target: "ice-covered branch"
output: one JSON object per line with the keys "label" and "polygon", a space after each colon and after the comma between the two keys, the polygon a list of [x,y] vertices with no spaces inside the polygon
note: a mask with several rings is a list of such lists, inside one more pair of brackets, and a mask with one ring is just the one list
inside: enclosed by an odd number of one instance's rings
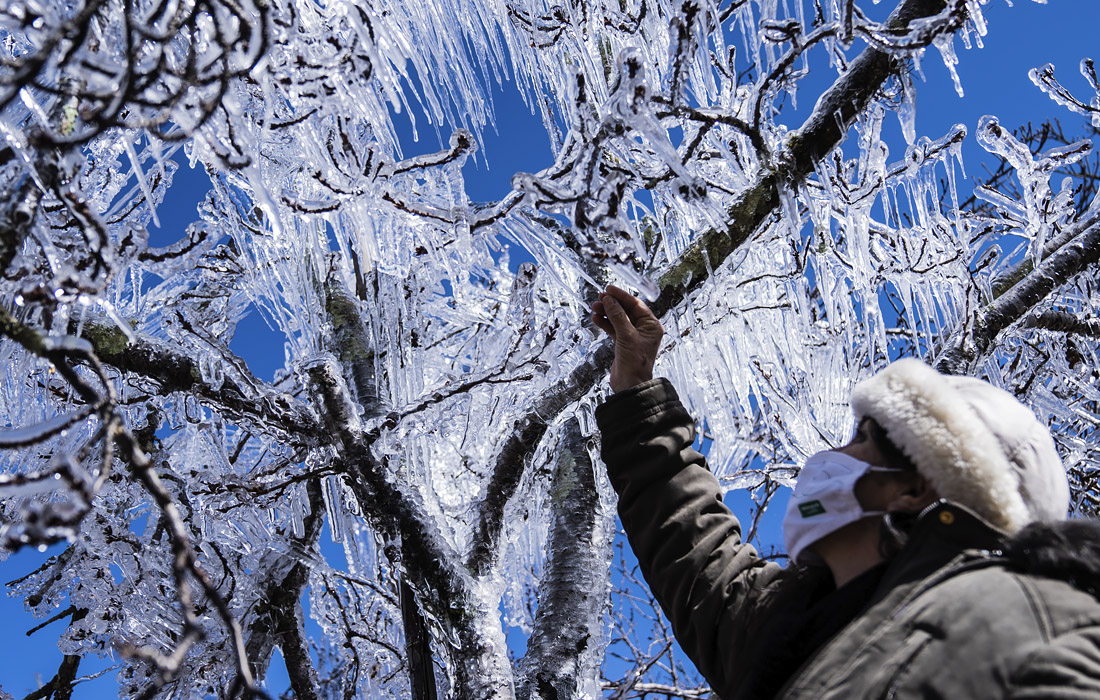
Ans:
{"label": "ice-covered branch", "polygon": [[[900,60],[888,53],[875,48],[866,48],[852,63],[847,72],[822,94],[812,112],[799,129],[788,138],[786,148],[773,158],[780,168],[775,172],[763,172],[752,186],[740,194],[736,203],[728,209],[725,229],[708,229],[699,238],[659,280],[660,296],[652,306],[659,315],[667,314],[692,291],[698,288],[722,262],[748,239],[779,206],[779,186],[795,188],[814,171],[816,164],[838,145],[862,111],[875,95],[884,81],[902,67]],[[944,8],[943,0],[905,0],[892,13],[889,25],[902,27],[916,19],[932,15]]]}
{"label": "ice-covered branch", "polygon": [[243,377],[243,382],[234,381],[231,375],[225,376],[219,384],[206,381],[195,358],[183,352],[175,345],[132,331],[128,334],[110,323],[94,321],[84,324],[83,334],[90,342],[101,362],[123,373],[141,376],[156,382],[159,391],[166,395],[175,392],[188,392],[200,398],[228,416],[257,421],[279,431],[293,436],[304,444],[314,444],[322,438],[319,421],[311,410],[298,399],[275,389],[248,373],[246,364],[240,360],[233,364]]}
{"label": "ice-covered branch", "polygon": [[634,698],[638,698],[642,700],[655,697],[663,697],[669,700],[700,700],[713,697],[713,691],[707,686],[695,688],[685,688],[677,685],[647,682],[638,682],[630,685],[627,693],[619,693],[619,687],[613,686],[604,689],[614,691],[610,697],[620,700],[628,700]]}
{"label": "ice-covered branch", "polygon": [[0,221],[0,273],[6,272],[20,246],[28,233],[41,201],[42,193],[31,177],[25,177],[13,194],[12,198],[6,205]]}
{"label": "ice-covered branch", "polygon": [[[790,138],[786,149],[776,159],[785,165],[781,174],[762,172],[753,186],[741,193],[736,203],[728,210],[726,228],[706,230],[659,281],[660,295],[650,306],[663,318],[692,293],[780,207],[779,186],[794,187],[814,171],[816,164],[841,142],[851,125],[887,78],[902,67],[896,58],[875,48],[867,48],[857,57],[846,74],[841,77],[822,95],[810,116]],[[496,455],[488,489],[478,509],[477,526],[466,565],[479,576],[488,570],[495,556],[504,508],[515,491],[528,458],[544,435],[548,424],[566,407],[581,399],[609,370],[614,350],[608,341],[536,402],[536,406],[515,424],[515,428]],[[900,25],[943,9],[942,0],[906,0],[894,12],[892,21]]]}
{"label": "ice-covered branch", "polygon": [[[69,700],[72,695],[81,657],[73,655],[65,655],[54,677],[35,691],[25,696],[23,700]],[[73,622],[77,622],[85,617],[88,611],[86,609],[74,610],[66,612],[72,615]]]}
{"label": "ice-covered branch", "polygon": [[486,493],[478,506],[476,524],[471,547],[466,563],[467,568],[480,577],[488,572],[496,558],[505,507],[515,493],[529,458],[545,434],[550,424],[566,407],[577,402],[607,375],[613,356],[613,348],[610,342],[604,342],[566,377],[539,397],[532,409],[516,422],[510,435],[496,454]]}
{"label": "ice-covered branch", "polygon": [[231,611],[228,603],[200,563],[191,542],[191,537],[175,502],[161,480],[148,457],[128,430],[120,430],[115,438],[119,444],[121,457],[152,498],[162,514],[170,535],[173,558],[172,567],[178,600],[184,616],[184,628],[175,648],[166,656],[152,647],[130,648],[123,651],[128,655],[147,660],[155,666],[159,675],[140,697],[145,700],[153,697],[163,685],[173,680],[180,669],[181,662],[193,645],[203,638],[204,632],[196,612],[189,578],[196,581],[207,600],[212,603],[231,640],[230,652],[235,660],[236,676],[229,694],[235,695],[239,693],[247,697],[268,697],[254,681],[240,624]]}
{"label": "ice-covered branch", "polygon": [[[1040,259],[1045,259],[1062,249],[1066,245],[1079,239],[1083,232],[1100,224],[1100,200],[1096,200],[1090,208],[1086,210],[1078,220],[1067,226],[1056,236],[1047,241],[1043,248]],[[1035,270],[1035,256],[1030,256],[995,278],[992,283],[992,289],[994,297],[999,298]]]}
{"label": "ice-covered branch", "polygon": [[1032,69],[1029,73],[1029,79],[1053,100],[1059,104],[1083,116],[1088,117],[1094,127],[1100,127],[1100,85],[1092,58],[1083,58],[1080,68],[1082,74],[1096,93],[1090,104],[1077,98],[1054,77],[1054,66],[1048,63],[1039,68]]}
{"label": "ice-covered branch", "polygon": [[[301,598],[309,580],[310,567],[306,562],[294,561],[284,575],[270,579],[263,595],[264,611],[249,627],[245,646],[248,658],[254,663],[253,670],[259,675],[258,661],[270,659],[274,645],[279,645],[295,697],[304,700],[317,700],[321,697],[317,672],[309,652],[308,639],[305,630]],[[307,482],[306,490],[310,512],[303,522],[304,530],[301,538],[295,537],[295,544],[309,550],[317,546],[323,523],[324,507],[319,479],[315,478]],[[280,566],[284,560],[277,558],[275,563],[270,570],[281,575]]]}
{"label": "ice-covered branch", "polygon": [[960,337],[954,344],[943,352],[937,361],[937,366],[943,370],[964,374],[974,360],[986,352],[999,334],[1030,313],[1058,287],[1100,262],[1100,221],[1090,217],[1090,225],[1078,231],[1077,235],[1043,260],[1040,264],[977,313],[972,329],[959,330]]}
{"label": "ice-covered branch", "polygon": [[594,465],[577,419],[568,419],[563,427],[560,448],[551,486],[552,510],[546,567],[538,590],[538,608],[524,658],[519,664],[523,675],[517,684],[518,699],[590,697],[598,693],[598,667],[593,663],[602,647],[602,618],[606,602],[611,549],[610,514],[600,510],[600,497],[593,471]]}
{"label": "ice-covered branch", "polygon": [[1100,319],[1094,318],[1080,318],[1076,315],[1061,311],[1048,310],[1040,312],[1032,312],[1023,319],[1022,324],[1028,327],[1037,328],[1070,334],[1096,338],[1100,338]]}
{"label": "ice-covered branch", "polygon": [[496,618],[493,609],[480,596],[468,574],[461,566],[458,554],[443,540],[430,515],[412,494],[406,492],[373,456],[360,431],[358,415],[337,367],[329,362],[318,362],[307,370],[313,391],[324,411],[326,430],[339,440],[341,457],[349,484],[359,504],[377,530],[391,540],[401,542],[400,562],[420,600],[458,639],[459,647],[454,650],[459,695],[464,697],[505,698],[509,692],[511,675],[500,641],[486,637],[486,620]]}

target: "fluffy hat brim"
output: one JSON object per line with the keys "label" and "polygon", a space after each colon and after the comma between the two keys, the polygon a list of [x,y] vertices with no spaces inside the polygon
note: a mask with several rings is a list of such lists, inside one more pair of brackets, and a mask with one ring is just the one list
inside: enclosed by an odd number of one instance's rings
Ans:
{"label": "fluffy hat brim", "polygon": [[1030,521],[1028,509],[1019,491],[1018,479],[997,438],[943,376],[919,360],[905,359],[895,362],[874,376],[858,384],[853,391],[851,405],[857,418],[872,417],[886,432],[890,440],[911,460],[940,496],[970,508],[994,525],[1010,533],[1020,530]]}

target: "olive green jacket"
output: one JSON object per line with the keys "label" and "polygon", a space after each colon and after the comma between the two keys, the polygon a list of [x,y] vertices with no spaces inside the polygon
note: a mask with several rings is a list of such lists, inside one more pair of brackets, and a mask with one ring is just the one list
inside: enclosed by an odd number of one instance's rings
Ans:
{"label": "olive green jacket", "polygon": [[[1100,605],[1093,596],[1060,579],[1022,573],[999,553],[1005,536],[962,507],[944,503],[913,524],[905,548],[891,561],[867,606],[844,629],[816,650],[777,695],[783,699],[936,698],[1100,698]],[[742,543],[740,523],[723,503],[720,486],[693,445],[694,424],[668,381],[658,379],[614,396],[596,410],[610,483],[618,493],[621,520],[648,584],[669,618],[678,642],[721,698],[737,698],[758,654],[754,644],[768,620],[791,602],[799,577],[777,564],[760,559],[752,546]]]}

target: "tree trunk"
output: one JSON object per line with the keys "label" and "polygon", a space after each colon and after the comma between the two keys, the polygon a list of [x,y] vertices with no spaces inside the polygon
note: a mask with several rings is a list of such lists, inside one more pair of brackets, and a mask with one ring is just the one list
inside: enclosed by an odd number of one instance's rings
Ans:
{"label": "tree trunk", "polygon": [[569,419],[564,426],[561,447],[551,487],[552,513],[546,566],[538,590],[538,607],[524,660],[520,663],[521,679],[516,689],[519,700],[570,700],[576,697],[595,697],[599,692],[597,661],[605,645],[602,638],[603,616],[608,600],[612,534],[609,525],[611,514],[602,511],[593,471],[594,466],[576,419]]}

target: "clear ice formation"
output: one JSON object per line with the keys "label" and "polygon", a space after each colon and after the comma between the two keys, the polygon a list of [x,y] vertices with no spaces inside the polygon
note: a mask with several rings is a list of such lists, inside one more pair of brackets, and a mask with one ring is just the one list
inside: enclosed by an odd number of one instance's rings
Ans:
{"label": "clear ice formation", "polygon": [[[749,489],[762,509],[810,453],[846,440],[850,386],[898,355],[917,355],[1007,386],[1051,423],[1075,487],[1075,509],[1095,513],[1097,402],[1095,250],[1100,204],[1082,199],[1079,181],[1059,176],[1092,156],[1087,139],[1038,151],[991,117],[929,137],[915,133],[916,91],[909,70],[868,87],[862,111],[847,115],[861,53],[881,50],[915,66],[933,46],[962,92],[954,41],[980,46],[987,29],[979,0],[956,0],[929,15],[918,0],[899,5],[919,16],[902,32],[848,2],[649,0],[558,4],[542,0],[58,2],[19,0],[0,7],[0,298],[0,393],[0,553],[65,540],[68,549],[10,587],[39,618],[74,608],[59,645],[66,655],[123,654],[120,696],[193,698],[248,693],[280,650],[298,697],[421,697],[418,683],[435,683],[444,697],[531,697],[542,680],[574,698],[648,679],[671,683],[665,663],[605,664],[604,648],[637,656],[657,631],[608,619],[634,593],[611,585],[614,497],[598,464],[593,409],[605,391],[607,348],[586,321],[588,300],[608,281],[630,286],[663,309],[668,340],[657,370],[672,379],[704,428],[711,466],[729,489]],[[497,202],[470,202],[462,170],[495,120],[490,88],[509,81],[541,116],[555,159],[539,172],[514,174],[512,192]],[[274,381],[261,380],[231,348],[240,321],[255,312],[283,339]],[[210,176],[194,220],[166,221],[160,206],[185,160]],[[1100,126],[1100,97],[1076,98],[1045,65],[1030,76],[1058,104]],[[968,137],[1005,162],[1005,178],[968,183],[960,149]],[[397,139],[399,120],[448,144],[436,153]],[[901,124],[904,152],[891,153],[881,134],[888,116]],[[528,654],[510,661],[507,630],[529,638]],[[150,223],[173,233],[168,245],[150,245]],[[743,238],[733,241],[749,211],[761,214]],[[1091,60],[1080,71],[1100,95]],[[510,265],[517,248],[535,261]]]}

